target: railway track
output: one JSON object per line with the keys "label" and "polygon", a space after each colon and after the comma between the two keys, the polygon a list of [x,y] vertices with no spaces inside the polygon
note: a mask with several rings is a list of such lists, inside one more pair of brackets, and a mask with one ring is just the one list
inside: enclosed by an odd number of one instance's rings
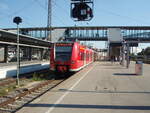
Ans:
{"label": "railway track", "polygon": [[[15,78],[9,77],[11,78],[8,78],[0,80],[0,87],[4,87],[4,86],[12,84],[16,82],[16,78]],[[20,75],[20,80],[25,80],[27,78],[32,77],[32,75],[36,72],[33,72],[29,73]],[[37,74],[45,73],[49,71],[50,70],[45,69],[43,70],[36,71]]]}
{"label": "railway track", "polygon": [[54,79],[52,80],[46,80],[39,83],[38,84],[33,86],[29,88],[24,88],[16,90],[15,89],[15,93],[10,95],[5,96],[1,99],[0,100],[0,113],[14,113],[25,105],[29,103],[43,94],[55,87],[61,83],[65,80],[67,79],[54,80]]}
{"label": "railway track", "polygon": [[39,84],[36,86],[32,88],[28,89],[24,88],[26,89],[21,89],[17,91],[14,95],[6,96],[2,99],[4,100],[1,100],[0,105],[0,113],[13,113],[20,109],[21,108],[26,104],[27,104],[43,94],[48,91],[55,87],[64,81],[66,79],[62,79],[60,80],[48,80]]}

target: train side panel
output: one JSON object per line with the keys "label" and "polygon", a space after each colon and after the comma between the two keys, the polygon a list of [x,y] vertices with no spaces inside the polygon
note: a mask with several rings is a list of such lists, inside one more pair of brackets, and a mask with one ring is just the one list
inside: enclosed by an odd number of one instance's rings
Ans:
{"label": "train side panel", "polygon": [[71,61],[70,70],[71,71],[79,71],[84,65],[83,55],[84,51],[80,49],[83,48],[80,44],[79,46],[79,43],[75,43],[73,48]]}

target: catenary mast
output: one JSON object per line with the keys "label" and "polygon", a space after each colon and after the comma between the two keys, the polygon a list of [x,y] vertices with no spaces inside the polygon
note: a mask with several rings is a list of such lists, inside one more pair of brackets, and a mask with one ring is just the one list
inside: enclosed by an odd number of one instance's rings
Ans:
{"label": "catenary mast", "polygon": [[51,35],[51,30],[50,30],[52,26],[52,0],[48,0],[48,14],[47,27],[48,28],[47,33],[47,40],[51,41],[52,36]]}

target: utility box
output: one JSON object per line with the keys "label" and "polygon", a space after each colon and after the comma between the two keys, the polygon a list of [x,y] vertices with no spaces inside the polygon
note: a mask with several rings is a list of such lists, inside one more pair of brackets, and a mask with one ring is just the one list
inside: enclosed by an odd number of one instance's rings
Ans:
{"label": "utility box", "polygon": [[136,61],[135,68],[135,74],[138,75],[142,75],[143,73],[143,62],[141,61]]}

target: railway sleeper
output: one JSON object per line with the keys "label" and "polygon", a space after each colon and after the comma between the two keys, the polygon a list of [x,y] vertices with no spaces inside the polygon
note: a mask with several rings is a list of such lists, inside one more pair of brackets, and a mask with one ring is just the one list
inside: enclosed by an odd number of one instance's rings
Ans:
{"label": "railway sleeper", "polygon": [[22,100],[23,101],[29,102],[32,98],[29,98],[23,97]]}
{"label": "railway sleeper", "polygon": [[51,87],[51,88],[55,86],[57,84],[51,84],[47,86],[50,87]]}
{"label": "railway sleeper", "polygon": [[40,91],[38,90],[31,92],[31,94],[40,94]]}
{"label": "railway sleeper", "polygon": [[25,104],[23,103],[14,102],[13,104],[19,107]]}
{"label": "railway sleeper", "polygon": [[0,111],[7,112],[13,112],[15,110],[4,108],[0,108]]}
{"label": "railway sleeper", "polygon": [[24,98],[28,98],[31,99],[37,97],[35,96],[34,96],[30,94],[30,95],[25,96]]}
{"label": "railway sleeper", "polygon": [[42,88],[38,91],[42,92],[46,91],[48,88]]}
{"label": "railway sleeper", "polygon": [[14,102],[19,103],[23,104],[27,102],[22,100],[17,100]]}
{"label": "railway sleeper", "polygon": [[57,84],[52,84],[54,85],[48,85],[47,88],[50,89],[54,88]]}
{"label": "railway sleeper", "polygon": [[8,104],[8,106],[17,108],[18,107],[20,106],[16,104]]}
{"label": "railway sleeper", "polygon": [[32,92],[32,95],[36,95],[36,96],[40,94],[39,92]]}
{"label": "railway sleeper", "polygon": [[39,90],[45,91],[50,88],[48,87],[44,87],[41,89]]}
{"label": "railway sleeper", "polygon": [[46,92],[42,90],[41,90],[37,92],[39,93],[40,96],[43,92]]}
{"label": "railway sleeper", "polygon": [[51,89],[52,89],[52,87],[48,87],[44,89],[46,90],[44,91],[47,91]]}

